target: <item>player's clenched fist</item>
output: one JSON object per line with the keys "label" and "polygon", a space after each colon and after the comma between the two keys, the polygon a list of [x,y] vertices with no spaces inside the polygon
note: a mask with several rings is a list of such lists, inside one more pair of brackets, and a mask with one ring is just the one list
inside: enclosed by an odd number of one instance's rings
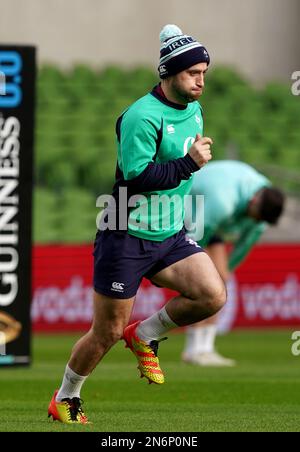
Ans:
{"label": "player's clenched fist", "polygon": [[208,137],[203,137],[202,138],[200,134],[197,134],[196,137],[195,141],[191,147],[190,148],[188,152],[190,156],[197,164],[200,168],[202,167],[212,158],[211,151],[210,147],[213,143],[212,139]]}

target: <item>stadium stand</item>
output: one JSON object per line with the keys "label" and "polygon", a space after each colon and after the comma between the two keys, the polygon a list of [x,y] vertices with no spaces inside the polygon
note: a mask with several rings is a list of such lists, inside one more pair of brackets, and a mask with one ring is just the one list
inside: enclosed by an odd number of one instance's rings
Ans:
{"label": "stadium stand", "polygon": [[[143,67],[127,70],[112,66],[98,72],[83,64],[77,64],[68,73],[53,65],[44,65],[39,69],[37,89],[35,183],[34,243],[89,242],[95,237],[96,199],[101,193],[111,193],[116,163],[115,120],[129,104],[152,88],[157,82],[157,77],[153,70]],[[300,180],[295,171],[299,162],[300,134],[298,124],[300,113],[299,99],[291,94],[287,85],[270,83],[261,89],[256,89],[231,68],[219,67],[208,73],[209,83],[201,100],[204,110],[205,134],[214,138],[214,159],[229,158],[240,159],[263,171],[275,183],[278,179],[278,170],[280,169],[282,188],[292,194],[300,194]]]}

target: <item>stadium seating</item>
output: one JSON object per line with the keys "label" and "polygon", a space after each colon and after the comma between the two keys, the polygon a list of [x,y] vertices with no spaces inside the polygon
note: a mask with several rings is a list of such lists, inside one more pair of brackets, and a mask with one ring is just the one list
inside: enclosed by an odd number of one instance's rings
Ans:
{"label": "stadium seating", "polygon": [[[37,89],[35,180],[34,239],[36,243],[70,242],[90,242],[95,233],[96,199],[101,193],[110,193],[113,183],[116,161],[115,121],[128,105],[151,89],[159,80],[153,70],[143,67],[128,69],[110,66],[99,72],[84,64],[78,64],[67,73],[52,65],[44,65],[39,69]],[[299,98],[291,95],[290,87],[277,83],[270,83],[262,89],[256,89],[231,68],[218,67],[208,73],[206,90],[201,100],[204,110],[205,134],[214,139],[213,153],[215,159],[230,158],[240,159],[264,171],[272,180],[276,180],[276,174],[271,171],[275,164],[283,172],[293,170],[299,166],[300,131],[298,125],[300,114]],[[300,193],[300,186],[298,178],[283,177],[282,183],[285,190]]]}

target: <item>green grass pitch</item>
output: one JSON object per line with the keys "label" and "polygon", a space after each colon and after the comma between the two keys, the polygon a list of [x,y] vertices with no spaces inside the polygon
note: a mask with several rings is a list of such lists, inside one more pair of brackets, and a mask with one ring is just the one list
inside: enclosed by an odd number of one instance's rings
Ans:
{"label": "green grass pitch", "polygon": [[291,352],[291,330],[249,331],[236,331],[219,337],[217,343],[219,351],[239,361],[236,368],[203,368],[185,364],[179,360],[185,336],[181,333],[169,335],[169,339],[161,344],[159,352],[160,362],[166,376],[166,382],[163,386],[148,385],[146,379],[140,379],[136,367],[136,360],[129,350],[124,348],[122,343],[117,344],[103,360],[85,384],[81,395],[85,402],[84,409],[93,424],[86,426],[73,426],[63,425],[47,418],[47,406],[54,390],[59,384],[72,346],[79,335],[33,335],[33,365],[28,368],[0,368],[0,431],[47,431],[152,432],[257,431],[300,431],[300,356],[293,356]]}

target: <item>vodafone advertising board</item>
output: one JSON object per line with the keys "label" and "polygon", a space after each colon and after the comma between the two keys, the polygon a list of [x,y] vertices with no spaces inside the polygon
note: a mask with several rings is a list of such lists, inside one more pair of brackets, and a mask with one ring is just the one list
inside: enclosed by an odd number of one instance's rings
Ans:
{"label": "vodafone advertising board", "polygon": [[[256,246],[245,261],[231,278],[228,284],[228,301],[219,318],[219,331],[225,331],[240,327],[288,327],[298,325],[300,321],[300,244],[267,244]],[[78,246],[35,246],[33,252],[33,298],[31,308],[31,317],[34,331],[78,331],[88,329],[92,318],[92,245],[80,245]],[[145,278],[138,292],[133,312],[132,319],[144,319],[164,305],[175,293],[167,289],[160,289],[148,282]]]}

